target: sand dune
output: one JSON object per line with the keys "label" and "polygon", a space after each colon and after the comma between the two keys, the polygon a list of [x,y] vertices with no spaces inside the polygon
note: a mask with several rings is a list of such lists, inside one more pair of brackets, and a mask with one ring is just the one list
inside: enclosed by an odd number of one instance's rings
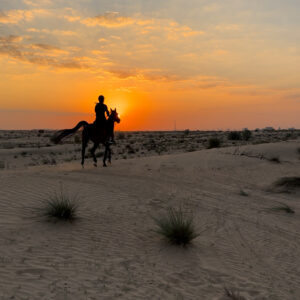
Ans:
{"label": "sand dune", "polygon": [[[107,168],[94,168],[89,164],[82,170],[78,161],[51,166],[40,166],[27,169],[4,170],[0,171],[0,222],[1,226],[0,241],[0,299],[203,299],[218,300],[225,299],[224,286],[236,291],[247,299],[268,299],[273,300],[300,299],[300,233],[300,214],[299,192],[277,193],[270,189],[274,181],[284,176],[300,176],[298,149],[300,145],[299,141],[258,145],[250,145],[198,151],[194,152],[114,161],[112,166]],[[182,206],[184,210],[194,214],[200,236],[186,249],[168,245],[153,231],[155,227],[152,217],[162,214],[168,206]],[[62,187],[68,193],[77,197],[79,219],[73,223],[49,223],[39,214],[39,210],[51,194]],[[271,210],[280,202],[290,205],[297,213],[292,214]],[[280,163],[269,161],[273,156],[279,156]]]}

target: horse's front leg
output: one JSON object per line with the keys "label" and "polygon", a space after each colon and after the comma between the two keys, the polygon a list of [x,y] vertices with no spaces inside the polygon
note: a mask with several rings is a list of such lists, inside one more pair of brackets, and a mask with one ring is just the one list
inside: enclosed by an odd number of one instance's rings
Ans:
{"label": "horse's front leg", "polygon": [[108,151],[109,147],[108,143],[105,143],[104,146],[105,146],[105,150],[103,160],[103,167],[107,167],[106,162]]}
{"label": "horse's front leg", "polygon": [[98,148],[99,144],[100,143],[94,143],[94,145],[90,152],[91,152],[93,159],[95,168],[96,166],[97,168],[97,159],[95,154],[95,150]]}

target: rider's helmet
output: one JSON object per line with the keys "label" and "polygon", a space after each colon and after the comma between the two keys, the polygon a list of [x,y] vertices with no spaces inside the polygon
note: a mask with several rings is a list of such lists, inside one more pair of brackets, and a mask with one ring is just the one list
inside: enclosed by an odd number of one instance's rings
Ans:
{"label": "rider's helmet", "polygon": [[102,95],[101,94],[98,98],[98,100],[100,103],[104,103],[104,96]]}

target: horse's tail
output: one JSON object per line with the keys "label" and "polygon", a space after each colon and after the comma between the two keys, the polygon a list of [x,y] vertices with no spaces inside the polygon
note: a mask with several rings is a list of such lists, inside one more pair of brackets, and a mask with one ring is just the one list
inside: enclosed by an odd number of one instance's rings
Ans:
{"label": "horse's tail", "polygon": [[61,130],[57,132],[51,137],[51,141],[56,144],[60,142],[65,137],[75,133],[78,130],[83,126],[85,126],[89,124],[85,121],[80,121],[74,128],[70,129]]}

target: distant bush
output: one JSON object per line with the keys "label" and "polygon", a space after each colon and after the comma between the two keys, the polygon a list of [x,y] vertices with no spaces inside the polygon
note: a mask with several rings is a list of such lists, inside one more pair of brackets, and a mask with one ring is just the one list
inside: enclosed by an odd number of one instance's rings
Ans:
{"label": "distant bush", "polygon": [[125,134],[122,132],[120,132],[119,134],[118,132],[117,139],[121,140],[125,139]]}
{"label": "distant bush", "polygon": [[135,149],[129,144],[126,145],[127,151],[127,153],[130,154],[134,154],[135,153]]}
{"label": "distant bush", "polygon": [[153,218],[159,228],[155,231],[163,236],[169,243],[176,245],[180,245],[185,246],[198,236],[200,234],[197,234],[192,216],[185,216],[181,208],[177,209],[169,208],[167,214],[160,218]]}
{"label": "distant bush", "polygon": [[82,141],[80,136],[79,135],[75,135],[74,138],[74,143],[76,144],[80,144]]}
{"label": "distant bush", "polygon": [[230,140],[241,140],[241,133],[238,131],[233,131],[229,132],[227,137],[229,141]]}
{"label": "distant bush", "polygon": [[219,138],[213,137],[215,138],[209,138],[207,148],[209,149],[213,148],[217,148],[221,146],[221,142]]}
{"label": "distant bush", "polygon": [[242,136],[243,140],[248,141],[252,136],[252,132],[250,130],[246,129],[242,131]]}

